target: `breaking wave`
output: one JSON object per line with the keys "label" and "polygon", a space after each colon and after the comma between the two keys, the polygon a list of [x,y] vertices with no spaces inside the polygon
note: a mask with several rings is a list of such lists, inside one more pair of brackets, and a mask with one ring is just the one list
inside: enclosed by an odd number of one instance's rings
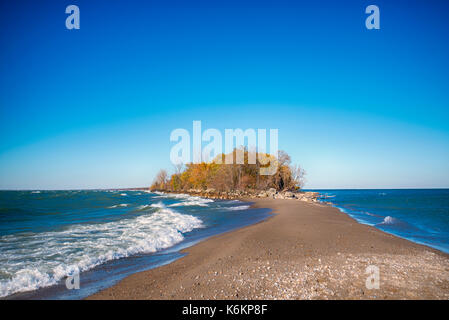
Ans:
{"label": "breaking wave", "polygon": [[56,284],[66,276],[91,269],[108,261],[143,253],[152,253],[172,246],[180,242],[184,239],[183,233],[189,232],[194,229],[203,227],[203,223],[199,218],[189,215],[179,213],[172,209],[166,208],[162,203],[150,205],[144,208],[152,211],[139,216],[106,223],[75,224],[60,230],[37,233],[29,232],[0,236],[0,261],[2,277],[0,281],[0,298],[14,293],[28,291]]}
{"label": "breaking wave", "polygon": [[243,205],[239,206],[231,207],[227,207],[224,209],[231,211],[245,210],[250,208],[250,205]]}
{"label": "breaking wave", "polygon": [[392,225],[393,224],[397,223],[397,219],[394,218],[390,216],[386,216],[382,222],[380,224]]}
{"label": "breaking wave", "polygon": [[112,208],[125,207],[129,206],[130,205],[125,203],[123,204],[119,204],[108,207],[108,208]]}

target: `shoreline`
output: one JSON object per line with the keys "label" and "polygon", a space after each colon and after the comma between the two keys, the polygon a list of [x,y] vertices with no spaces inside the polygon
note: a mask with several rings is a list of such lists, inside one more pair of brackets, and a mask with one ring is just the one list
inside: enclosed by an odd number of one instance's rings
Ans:
{"label": "shoreline", "polygon": [[355,221],[360,224],[369,226],[374,228],[380,231],[393,236],[410,242],[414,244],[420,245],[426,247],[426,248],[434,250],[449,257],[449,252],[447,252],[442,248],[436,247],[438,246],[433,246],[430,244],[413,239],[410,239],[404,236],[383,230],[367,222],[357,220],[357,218],[353,217],[350,213],[346,212],[346,209],[337,205],[330,203],[325,203],[325,205],[327,205],[337,209],[342,213],[345,214]]}
{"label": "shoreline", "polygon": [[[228,232],[254,224],[270,216],[269,209],[250,209],[251,203],[245,202],[241,209],[237,204],[220,205],[216,208],[212,205],[212,209],[215,213],[213,220],[217,219],[217,215],[229,212],[224,221],[210,225],[206,228],[201,227],[184,234],[182,241],[177,242],[173,245],[154,252],[144,253],[138,253],[134,255],[118,259],[112,259],[98,265],[93,268],[80,272],[81,281],[79,290],[67,290],[65,283],[66,278],[53,285],[40,287],[34,290],[17,292],[0,298],[0,300],[31,300],[42,299],[46,300],[59,299],[76,299],[74,300],[84,299],[100,290],[111,286],[126,277],[135,273],[152,269],[170,263],[183,256],[182,250],[214,236]],[[236,214],[242,218],[231,217],[235,211],[241,211],[244,210],[246,215]],[[220,209],[220,214],[213,209]],[[183,202],[176,201],[175,204],[179,204]],[[170,206],[166,207],[162,205],[169,210]],[[184,212],[184,214],[189,214],[189,212]],[[211,208],[208,204],[207,208]]]}
{"label": "shoreline", "polygon": [[[300,201],[263,198],[242,198],[241,201],[252,202],[254,208],[270,208],[272,216],[258,223],[214,236],[181,251],[184,256],[167,265],[130,275],[112,286],[91,295],[86,299],[449,299],[449,255],[439,250],[404,239],[382,231],[374,227],[360,223],[334,206]],[[380,289],[366,289],[365,281],[368,276],[365,272],[369,265],[378,266],[380,273]]]}

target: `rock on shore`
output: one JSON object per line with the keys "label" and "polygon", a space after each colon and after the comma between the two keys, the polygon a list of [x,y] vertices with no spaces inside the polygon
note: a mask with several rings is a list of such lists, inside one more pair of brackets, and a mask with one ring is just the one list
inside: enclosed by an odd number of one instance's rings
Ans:
{"label": "rock on shore", "polygon": [[[296,200],[308,202],[318,202],[318,198],[320,198],[320,194],[317,192],[289,191],[279,191],[273,188],[266,190],[244,190],[222,191],[218,191],[212,188],[206,189],[189,189],[185,191],[181,191],[180,193],[185,193],[191,195],[214,199],[225,199],[256,198],[288,199],[292,200]],[[159,190],[164,192],[173,193],[179,193],[175,192],[166,190]]]}

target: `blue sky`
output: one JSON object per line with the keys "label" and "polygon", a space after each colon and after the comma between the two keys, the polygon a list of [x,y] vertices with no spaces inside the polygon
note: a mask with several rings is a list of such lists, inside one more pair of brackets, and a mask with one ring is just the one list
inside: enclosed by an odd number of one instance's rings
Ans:
{"label": "blue sky", "polygon": [[[172,169],[170,162],[170,132],[178,127],[192,130],[192,121],[201,119],[203,129],[212,128],[278,128],[279,146],[307,171],[307,188],[378,188],[449,187],[449,65],[448,22],[449,1],[121,1],[8,1],[0,1],[0,189],[52,189],[149,186],[158,168]],[[374,3],[380,7],[380,30],[366,30],[365,25],[365,7]],[[65,8],[68,4],[78,4],[81,15],[81,30],[67,30]]]}

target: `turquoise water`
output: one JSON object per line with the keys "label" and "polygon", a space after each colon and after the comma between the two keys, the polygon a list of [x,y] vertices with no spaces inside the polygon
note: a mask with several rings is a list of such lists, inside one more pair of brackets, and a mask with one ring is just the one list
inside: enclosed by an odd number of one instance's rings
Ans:
{"label": "turquoise water", "polygon": [[427,245],[449,254],[449,189],[399,189],[397,190],[315,190],[328,197],[321,200],[330,202],[344,212],[355,218],[358,222],[374,226],[384,231],[418,243]]}
{"label": "turquoise water", "polygon": [[[178,250],[210,236],[261,221],[269,215],[269,210],[249,208],[250,204],[237,201],[212,200],[186,195],[173,195],[140,191],[0,191],[0,297],[14,297],[23,298],[76,299],[84,297],[112,284],[129,274],[168,263],[182,256]],[[68,290],[65,285],[65,278],[79,274],[80,279],[80,290]]]}

